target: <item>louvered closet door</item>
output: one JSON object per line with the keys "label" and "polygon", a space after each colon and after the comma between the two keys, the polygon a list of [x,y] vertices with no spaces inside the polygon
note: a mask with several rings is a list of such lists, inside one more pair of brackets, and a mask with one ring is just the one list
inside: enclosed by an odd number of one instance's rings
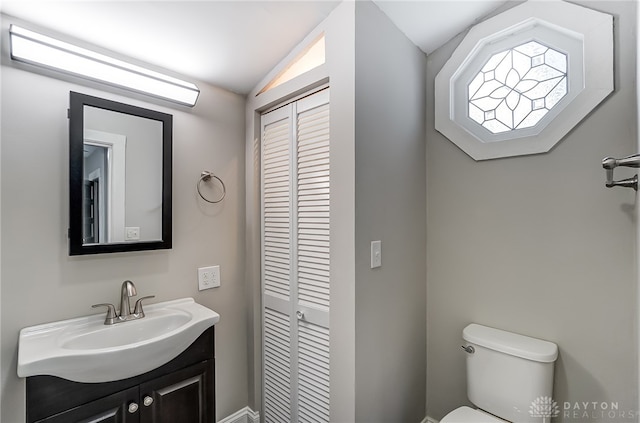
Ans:
{"label": "louvered closet door", "polygon": [[329,281],[330,176],[329,169],[329,90],[325,89],[262,116],[262,268],[264,359],[264,401],[266,422],[329,422],[329,312],[330,308]]}

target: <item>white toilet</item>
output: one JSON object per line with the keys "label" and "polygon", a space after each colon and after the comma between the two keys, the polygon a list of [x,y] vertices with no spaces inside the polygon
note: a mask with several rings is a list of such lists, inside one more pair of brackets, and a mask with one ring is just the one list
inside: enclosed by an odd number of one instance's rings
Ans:
{"label": "white toilet", "polygon": [[558,353],[558,347],[554,343],[476,324],[470,324],[463,331],[463,338],[466,342],[464,347],[467,352],[466,365],[468,398],[478,409],[462,406],[447,414],[439,423],[502,423],[506,422],[523,423],[539,423],[543,421],[542,417],[550,417],[555,416],[552,399],[554,366]]}

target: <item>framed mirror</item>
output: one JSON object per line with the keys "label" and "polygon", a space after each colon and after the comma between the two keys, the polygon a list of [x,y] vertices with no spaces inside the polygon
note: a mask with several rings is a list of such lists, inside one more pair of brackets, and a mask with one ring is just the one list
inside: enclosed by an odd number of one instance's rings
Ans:
{"label": "framed mirror", "polygon": [[172,209],[171,205],[172,167],[172,115],[70,91],[69,130],[70,145],[69,188],[69,255],[79,255],[162,249],[170,249],[172,245]]}

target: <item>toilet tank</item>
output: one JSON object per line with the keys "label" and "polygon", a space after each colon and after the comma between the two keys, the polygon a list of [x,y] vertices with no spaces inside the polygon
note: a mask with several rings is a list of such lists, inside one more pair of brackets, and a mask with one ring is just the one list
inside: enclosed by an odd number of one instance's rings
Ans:
{"label": "toilet tank", "polygon": [[467,353],[467,392],[469,400],[479,408],[508,421],[517,423],[540,422],[542,417],[555,417],[552,399],[553,387],[554,364],[558,354],[558,347],[554,343],[476,324],[470,324],[463,331],[463,338],[468,346],[472,346],[475,352]]}

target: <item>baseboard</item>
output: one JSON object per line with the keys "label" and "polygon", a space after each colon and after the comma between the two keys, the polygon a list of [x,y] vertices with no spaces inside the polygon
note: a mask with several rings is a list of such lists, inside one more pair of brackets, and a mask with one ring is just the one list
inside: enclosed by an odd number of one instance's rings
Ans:
{"label": "baseboard", "polygon": [[246,407],[228,416],[223,419],[218,421],[218,423],[259,423],[260,420],[259,413],[250,409],[249,407]]}
{"label": "baseboard", "polygon": [[[218,423],[260,423],[260,417],[259,412],[253,411],[248,406],[242,409],[223,419],[218,421]],[[427,416],[419,423],[439,423],[439,421]]]}
{"label": "baseboard", "polygon": [[248,423],[260,423],[260,416],[259,412],[255,411],[252,410],[247,407],[247,415]]}

